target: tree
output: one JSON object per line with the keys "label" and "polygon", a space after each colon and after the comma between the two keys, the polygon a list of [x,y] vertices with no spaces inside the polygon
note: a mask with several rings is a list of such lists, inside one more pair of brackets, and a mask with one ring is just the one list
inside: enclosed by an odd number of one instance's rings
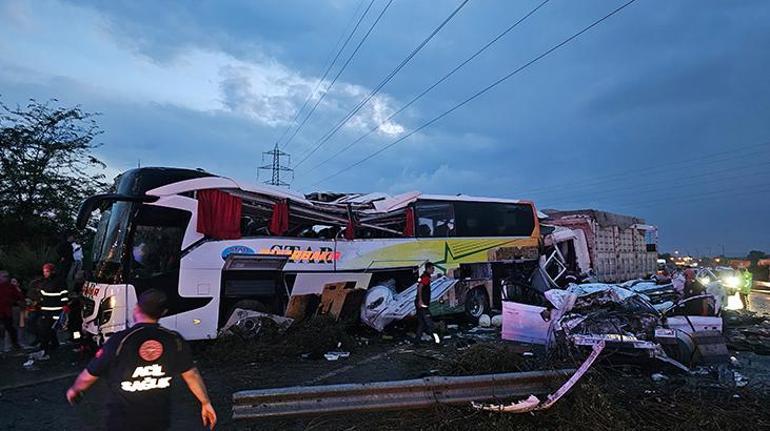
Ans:
{"label": "tree", "polygon": [[755,250],[751,250],[747,255],[746,259],[751,261],[754,264],[756,264],[758,260],[766,258],[768,256],[763,251]]}
{"label": "tree", "polygon": [[93,141],[101,132],[95,120],[98,114],[85,112],[78,106],[72,107],[61,106],[55,98],[43,103],[32,100],[25,106],[10,107],[0,102],[0,226],[2,230],[0,245],[40,239],[73,227],[76,213],[83,199],[107,187],[102,170],[107,166],[91,153],[101,145]]}

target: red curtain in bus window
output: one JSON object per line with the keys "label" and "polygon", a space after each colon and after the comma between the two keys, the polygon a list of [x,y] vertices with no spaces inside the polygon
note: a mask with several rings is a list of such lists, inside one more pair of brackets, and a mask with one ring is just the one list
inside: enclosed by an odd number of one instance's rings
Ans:
{"label": "red curtain in bus window", "polygon": [[346,227],[344,231],[344,237],[348,240],[353,240],[355,237],[355,225],[353,221],[349,220]]}
{"label": "red curtain in bus window", "polygon": [[413,237],[415,232],[415,228],[414,209],[410,207],[407,207],[405,213],[405,217],[406,217],[404,230],[403,231],[403,235],[406,237]]}
{"label": "red curtain in bus window", "polygon": [[289,226],[289,212],[287,199],[275,202],[271,220],[269,227],[271,234],[278,236],[284,235]]}
{"label": "red curtain in bus window", "polygon": [[240,224],[242,211],[242,203],[241,199],[216,189],[206,189],[197,192],[198,206],[197,231],[210,238],[223,240],[226,239],[239,239],[241,236]]}

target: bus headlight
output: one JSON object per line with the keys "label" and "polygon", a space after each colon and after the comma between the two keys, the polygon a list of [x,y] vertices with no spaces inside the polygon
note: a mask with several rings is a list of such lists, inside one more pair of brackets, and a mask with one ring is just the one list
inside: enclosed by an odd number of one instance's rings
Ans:
{"label": "bus headlight", "polygon": [[100,302],[99,310],[98,323],[100,326],[110,321],[114,309],[117,303],[115,296],[111,296],[106,298]]}

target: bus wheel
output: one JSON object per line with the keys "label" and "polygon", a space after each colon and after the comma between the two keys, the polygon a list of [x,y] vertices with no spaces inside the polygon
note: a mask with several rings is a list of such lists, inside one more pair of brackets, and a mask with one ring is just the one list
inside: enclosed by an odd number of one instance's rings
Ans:
{"label": "bus wheel", "polygon": [[476,323],[481,315],[489,313],[489,302],[486,294],[482,288],[476,288],[467,293],[465,304],[465,313],[468,319]]}

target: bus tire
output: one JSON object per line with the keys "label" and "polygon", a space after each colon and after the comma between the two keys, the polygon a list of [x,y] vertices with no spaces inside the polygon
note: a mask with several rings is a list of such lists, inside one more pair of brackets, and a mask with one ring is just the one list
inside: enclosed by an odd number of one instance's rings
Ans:
{"label": "bus tire", "polygon": [[490,308],[486,292],[481,288],[475,288],[467,293],[465,303],[465,314],[468,319],[473,322],[478,322],[479,317],[484,314],[489,314]]}

